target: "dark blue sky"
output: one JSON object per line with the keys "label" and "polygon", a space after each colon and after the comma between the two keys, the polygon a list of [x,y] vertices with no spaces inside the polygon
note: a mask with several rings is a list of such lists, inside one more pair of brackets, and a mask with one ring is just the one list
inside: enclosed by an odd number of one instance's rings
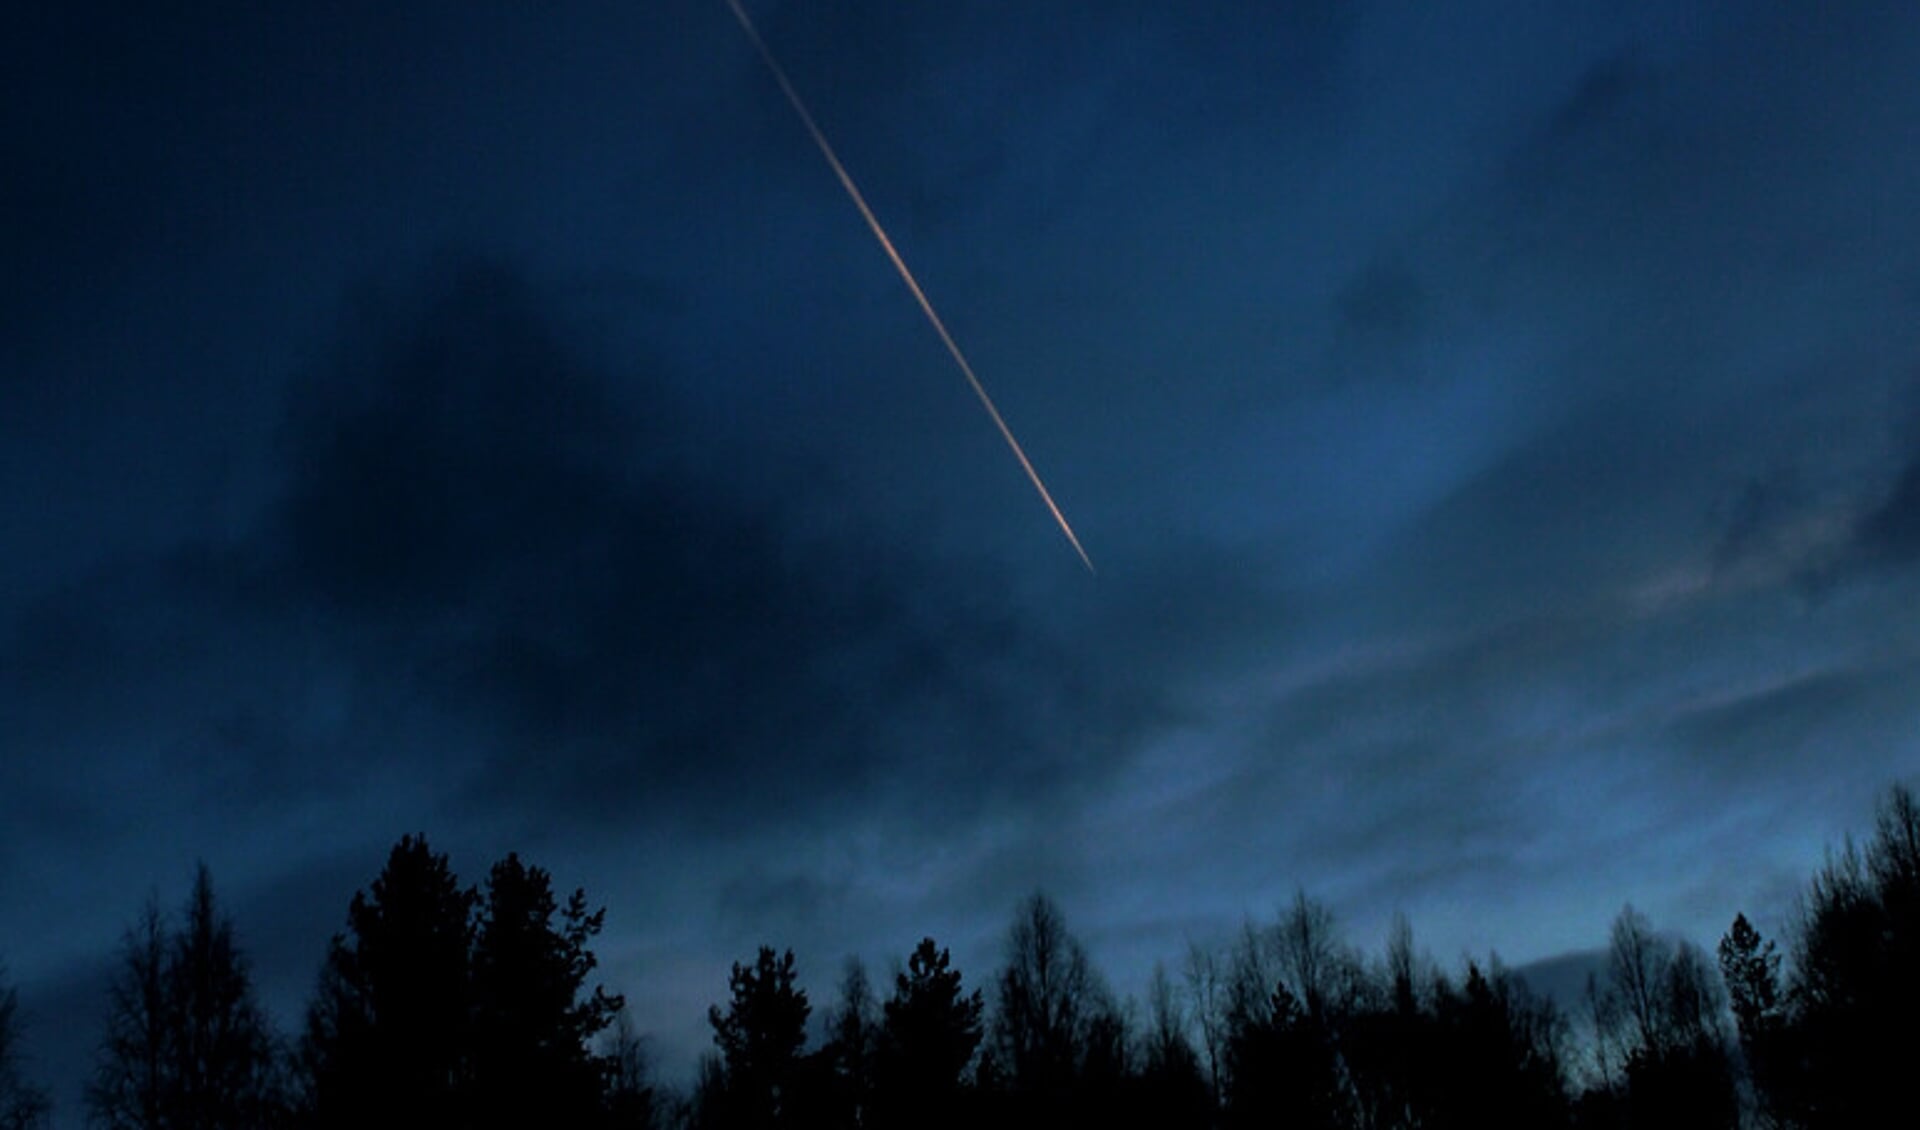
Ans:
{"label": "dark blue sky", "polygon": [[[400,833],[424,830],[469,879],[513,848],[610,905],[601,966],[671,1065],[690,1064],[730,963],[764,940],[792,946],[823,994],[849,952],[883,967],[931,932],[983,979],[1016,898],[1045,887],[1120,987],[1306,888],[1371,946],[1398,909],[1441,959],[1492,946],[1516,964],[1597,946],[1623,901],[1707,941],[1739,910],[1778,924],[1800,879],[1920,758],[1920,10],[1909,4],[1279,4],[758,2],[752,13],[1043,473],[1101,571],[1084,573],[720,0],[632,4],[390,4],[53,6],[9,17],[0,70],[0,720],[0,954],[44,1029],[76,1007],[89,1027],[115,939],[151,890],[173,904],[205,858],[284,1024],[293,1022],[329,935]],[[93,1032],[34,1033],[47,1073],[69,1080]]]}

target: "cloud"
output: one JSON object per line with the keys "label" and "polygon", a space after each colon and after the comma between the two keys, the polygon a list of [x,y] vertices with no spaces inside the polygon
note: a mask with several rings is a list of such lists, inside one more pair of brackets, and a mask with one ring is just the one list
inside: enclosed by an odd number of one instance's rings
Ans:
{"label": "cloud", "polygon": [[[1683,593],[1698,599],[1761,589],[1804,601],[1855,575],[1863,562],[1900,560],[1920,475],[1907,480],[1903,449],[1891,489],[1887,487],[1886,390],[1907,381],[1916,345],[1910,301],[1896,283],[1911,267],[1886,239],[1884,224],[1908,222],[1861,201],[1917,176],[1912,161],[1884,162],[1873,108],[1857,131],[1832,129],[1837,104],[1857,98],[1870,108],[1889,100],[1902,67],[1877,45],[1910,29],[1844,20],[1810,37],[1798,16],[1702,25],[1687,44],[1627,45],[1562,76],[1487,171],[1375,251],[1335,303],[1352,338],[1360,310],[1392,310],[1390,278],[1419,280],[1421,327],[1393,352],[1348,353],[1362,367],[1421,372],[1424,380],[1395,384],[1400,400],[1428,405],[1428,433],[1478,435],[1444,450],[1452,487],[1426,501],[1383,546],[1378,584],[1413,617],[1447,608],[1462,622],[1611,602],[1622,593]],[[1392,459],[1425,460],[1434,443],[1409,426],[1378,477],[1391,483]],[[1470,418],[1449,410],[1442,390],[1458,383],[1490,390]],[[1857,83],[1838,101],[1829,80],[1843,68]],[[1879,170],[1865,186],[1856,179],[1863,164]]]}
{"label": "cloud", "polygon": [[1897,773],[1903,751],[1896,719],[1920,683],[1920,668],[1910,659],[1874,664],[1819,667],[1676,712],[1670,733],[1685,751],[1690,764],[1707,766],[1743,791],[1759,791],[1765,779],[1795,776],[1809,763],[1844,754],[1852,768],[1846,781]]}
{"label": "cloud", "polygon": [[742,874],[723,884],[717,895],[719,919],[730,935],[744,939],[818,935],[825,918],[842,918],[852,895],[850,881],[844,876],[826,879],[804,874],[760,870]]}
{"label": "cloud", "polygon": [[1684,712],[1674,723],[1675,735],[1702,754],[1733,762],[1742,774],[1757,770],[1756,758],[1762,756],[1797,764],[1805,752],[1797,748],[1838,721],[1850,719],[1869,696],[1874,681],[1867,672],[1823,670],[1793,678],[1783,683],[1740,695],[1730,701],[1704,705]]}
{"label": "cloud", "polygon": [[1604,947],[1566,953],[1533,961],[1513,969],[1513,973],[1524,980],[1531,991],[1552,1001],[1562,1014],[1577,1024],[1586,1021],[1589,1008],[1586,995],[1587,983],[1591,979],[1604,987],[1608,973],[1609,953]]}
{"label": "cloud", "polygon": [[983,562],[933,562],[859,528],[809,527],[804,515],[821,504],[797,478],[775,496],[749,498],[689,469],[688,450],[712,438],[685,434],[684,419],[656,389],[626,389],[572,352],[510,270],[467,263],[444,270],[420,308],[346,350],[354,368],[311,380],[290,420],[287,493],[273,529],[272,571],[289,592],[357,625],[365,662],[412,683],[440,710],[487,719],[505,736],[473,802],[539,798],[577,817],[618,822],[645,810],[661,816],[688,802],[744,823],[868,801],[895,776],[942,780],[943,806],[963,809],[1010,777],[1034,787],[1052,779],[1064,734],[1101,706],[1079,658],[1008,604],[1004,585]]}
{"label": "cloud", "polygon": [[[1032,882],[1017,865],[1026,826],[1069,826],[1159,733],[1201,717],[1211,677],[1281,648],[1292,608],[1242,553],[1187,541],[1056,592],[1021,581],[994,557],[925,551],[810,464],[755,448],[757,435],[716,431],[657,373],[628,370],[594,351],[547,293],[505,261],[446,255],[422,280],[354,290],[336,338],[286,392],[260,508],[236,528],[186,527],[171,545],[119,552],[13,612],[0,639],[0,670],[34,695],[9,737],[40,756],[5,760],[6,785],[44,819],[13,823],[0,847],[57,886],[61,869],[138,844],[147,859],[210,857],[223,879],[247,885],[422,828],[451,843],[572,846],[558,829],[588,829],[622,843],[672,841],[729,891],[765,872],[754,855],[832,828],[912,851],[990,830],[1011,852],[972,876],[967,852],[940,872],[996,907]],[[69,932],[165,875],[127,872],[95,902],[61,909]],[[839,862],[794,855],[791,884],[820,884]],[[266,846],[297,832],[312,850],[292,856]],[[137,789],[122,760],[129,742],[143,750]],[[861,855],[856,883],[888,863]]]}

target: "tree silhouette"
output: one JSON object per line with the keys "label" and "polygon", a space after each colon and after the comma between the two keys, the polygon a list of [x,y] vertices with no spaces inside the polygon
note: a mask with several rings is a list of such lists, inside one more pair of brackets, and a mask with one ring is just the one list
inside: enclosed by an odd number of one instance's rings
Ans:
{"label": "tree silhouette", "polygon": [[1905,1104],[1905,1075],[1911,1066],[1910,1042],[1886,1035],[1910,1031],[1920,1008],[1920,809],[1910,788],[1896,784],[1880,803],[1873,836],[1863,850],[1851,844],[1817,873],[1809,886],[1793,946],[1795,958],[1791,994],[1796,1008],[1794,1046],[1805,1077],[1796,1080],[1798,1116],[1809,1127],[1864,1125]]}
{"label": "tree silhouette", "polygon": [[[1611,926],[1605,980],[1589,980],[1599,1081],[1570,1102],[1565,1021],[1493,956],[1450,979],[1414,953],[1410,926],[1397,920],[1382,961],[1369,963],[1340,939],[1329,912],[1300,893],[1270,926],[1249,925],[1231,948],[1189,947],[1186,994],[1156,967],[1142,1010],[1117,1007],[1054,903],[1041,893],[1021,901],[1011,922],[989,1022],[981,991],[967,991],[948,951],[923,938],[879,1004],[859,962],[850,963],[818,1051],[806,1054],[810,1007],[791,954],[768,947],[730,971],[728,1006],[708,1010],[715,1044],[690,1098],[657,1094],[621,999],[587,986],[604,917],[579,890],[560,902],[548,874],[511,853],[491,869],[483,895],[460,884],[423,838],[403,837],[328,949],[301,1052],[309,1103],[300,1126],[689,1126],[707,1130],[1059,1125],[1437,1130],[1493,1126],[1629,1128],[1852,1127],[1898,1119],[1911,1048],[1902,1036],[1920,1010],[1920,802],[1898,785],[1882,800],[1870,839],[1834,854],[1809,882],[1785,983],[1778,948],[1738,915],[1718,945],[1718,963],[1626,905]],[[151,900],[124,935],[87,1107],[93,1123],[108,1128],[272,1127],[288,1120],[277,1042],[254,999],[246,962],[203,865],[179,917],[169,920]],[[17,997],[0,979],[0,1130],[45,1126],[47,1097],[20,1077]],[[1744,1061],[1754,1102],[1735,1084]]]}
{"label": "tree silhouette", "polygon": [[1779,1024],[1784,1018],[1778,979],[1780,959],[1773,941],[1764,940],[1743,914],[1737,914],[1728,932],[1719,942],[1718,955],[1723,978],[1742,1041],[1749,1044]]}
{"label": "tree silhouette", "polygon": [[724,1013],[717,1006],[710,1009],[709,1018],[724,1069],[724,1082],[719,1089],[720,1125],[757,1129],[798,1124],[804,1099],[802,1051],[810,1008],[805,992],[796,987],[794,957],[790,950],[778,956],[771,947],[761,947],[754,965],[733,964],[729,979],[732,1000]]}
{"label": "tree silhouette", "polygon": [[1428,975],[1415,951],[1411,924],[1397,913],[1390,929],[1384,963],[1376,980],[1366,983],[1362,1001],[1343,1026],[1342,1051],[1351,1079],[1356,1120],[1367,1126],[1395,1126],[1436,1120],[1446,1075],[1440,1064],[1442,1047],[1438,1019],[1430,1005],[1445,997],[1445,978]]}
{"label": "tree silhouette", "polygon": [[1163,964],[1156,964],[1148,986],[1148,1014],[1138,1072],[1139,1080],[1135,1102],[1140,1121],[1150,1125],[1171,1126],[1203,1126],[1210,1115],[1213,1102],[1211,1086],[1199,1056],[1188,1035],[1188,1014]]}
{"label": "tree silhouette", "polygon": [[1086,1048],[1088,1028],[1103,992],[1082,944],[1068,932],[1060,909],[1045,894],[1035,893],[1021,903],[1008,934],[1006,965],[1000,976],[992,1029],[993,1052],[1010,1090],[1035,1110],[1054,1111],[1066,1105]]}
{"label": "tree silhouette", "polygon": [[1340,941],[1330,912],[1298,892],[1290,906],[1271,927],[1261,929],[1248,922],[1233,953],[1226,992],[1223,1109],[1230,1125],[1257,1125],[1276,1120],[1308,1126],[1338,1126],[1351,1117],[1352,1095],[1344,1080],[1339,1041],[1358,991],[1359,967],[1350,950]]}
{"label": "tree silhouette", "polygon": [[322,1127],[357,1127],[379,1122],[401,1125],[434,1125],[458,1120],[465,1093],[469,1047],[469,961],[475,893],[460,888],[445,856],[431,851],[424,837],[405,836],[396,844],[368,892],[355,893],[348,912],[348,932],[332,939],[309,1016],[302,1052],[314,1120]]}
{"label": "tree silhouette", "polygon": [[0,967],[0,1130],[35,1130],[46,1125],[52,1107],[44,1090],[28,1081],[23,1075],[19,1041],[22,1026],[19,1019],[17,992],[7,980],[4,967]]}
{"label": "tree silhouette", "polygon": [[841,981],[839,999],[826,1016],[827,1045],[820,1052],[830,1084],[821,1116],[829,1125],[855,1127],[873,1124],[871,1111],[879,1051],[880,1027],[879,1011],[864,964],[856,957],[847,960]]}
{"label": "tree silhouette", "polygon": [[1789,1017],[1779,979],[1780,958],[1772,941],[1763,938],[1742,913],[1738,914],[1718,945],[1718,958],[1754,1098],[1760,1111],[1774,1122],[1782,1119],[1794,1104],[1791,1097]]}
{"label": "tree silhouette", "polygon": [[303,1050],[312,1119],[319,1126],[407,1125],[456,1126],[588,1125],[607,1115],[617,1061],[595,1054],[590,1045],[621,1008],[621,999],[583,986],[597,962],[588,945],[603,927],[604,911],[588,912],[584,891],[576,890],[563,906],[556,901],[548,873],[510,854],[491,869],[484,897],[460,886],[444,855],[433,853],[423,837],[403,836],[369,891],[356,894],[348,909],[349,931],[333,939],[309,1013]]}
{"label": "tree silhouette", "polygon": [[1103,993],[1096,996],[1086,1024],[1083,1049],[1073,1091],[1072,1115],[1078,1122],[1090,1125],[1125,1125],[1133,1122],[1138,1113],[1135,1106],[1139,1099],[1134,1049],[1136,1040],[1127,1015],[1110,996]]}
{"label": "tree silhouette", "polygon": [[1482,1126],[1564,1126],[1570,1111],[1561,1047],[1564,1022],[1551,1002],[1535,997],[1520,980],[1493,959],[1486,970],[1470,960],[1464,982],[1457,991],[1443,979],[1435,986],[1431,1051],[1434,1069],[1418,1099],[1422,1126],[1465,1129]]}
{"label": "tree silhouette", "polygon": [[607,1126],[621,1130],[650,1130],[661,1122],[662,1111],[653,1085],[644,1041],[635,1030],[630,1016],[624,1009],[614,1019],[605,1057],[609,1065],[606,1099]]}
{"label": "tree silhouette", "polygon": [[1229,984],[1219,954],[1196,942],[1189,942],[1183,970],[1188,997],[1192,1004],[1195,1023],[1199,1031],[1213,1103],[1217,1107],[1223,1100],[1225,1077],[1224,1053],[1229,1009]]}
{"label": "tree silhouette", "polygon": [[264,1127],[281,1117],[285,1096],[284,1065],[278,1042],[254,997],[247,961],[235,942],[231,921],[216,906],[209,872],[203,863],[198,869],[185,912],[186,921],[174,940],[170,985],[177,1019],[177,1079],[183,1124],[207,1129]]}
{"label": "tree silhouette", "polygon": [[728,1108],[727,1073],[723,1057],[717,1051],[710,1051],[702,1055],[697,1065],[695,1079],[681,1122],[691,1130],[729,1130],[734,1125]]}
{"label": "tree silhouette", "polygon": [[1227,1127],[1285,1126],[1313,1130],[1329,1130],[1346,1124],[1347,1106],[1338,1065],[1320,1029],[1285,983],[1277,981],[1258,1010],[1236,1010],[1230,1023],[1225,1052],[1230,1080],[1223,1113]]}
{"label": "tree silhouette", "polygon": [[474,1010],[472,1073],[476,1126],[518,1127],[539,1124],[584,1125],[596,1115],[610,1064],[590,1051],[590,1041],[612,1021],[624,1002],[598,987],[585,996],[585,980],[598,963],[587,945],[602,929],[605,909],[587,912],[584,890],[575,890],[563,907],[556,903],[548,873],[510,854],[491,870],[474,944],[471,969]]}
{"label": "tree silhouette", "polygon": [[88,1101],[95,1124],[116,1128],[194,1127],[215,1130],[266,1127],[285,1117],[285,1078],[278,1043],[255,1000],[245,959],[234,939],[231,922],[217,907],[208,870],[201,864],[184,911],[185,922],[177,932],[169,931],[155,904],[150,903],[123,945],[122,965],[112,985],[106,1035]]}
{"label": "tree silhouette", "polygon": [[1634,1126],[1733,1127],[1738,1123],[1739,1104],[1727,1035],[1721,1018],[1723,1003],[1713,969],[1696,946],[1656,935],[1646,917],[1628,904],[1616,918],[1611,931],[1607,988],[1598,1000],[1597,1017],[1602,1054],[1612,1059],[1624,1090],[1621,1095]]}
{"label": "tree silhouette", "polygon": [[1328,1030],[1338,1026],[1342,1013],[1352,1005],[1361,967],[1350,948],[1341,941],[1332,912],[1323,904],[1309,898],[1303,890],[1296,890],[1293,902],[1271,931],[1279,974],[1286,979],[1310,1020]]}
{"label": "tree silhouette", "polygon": [[896,976],[893,992],[884,1005],[877,1068],[877,1125],[890,1127],[958,1125],[964,1118],[964,1076],[982,1039],[984,1002],[980,992],[965,993],[960,972],[951,967],[949,951],[924,937],[909,957],[906,968]]}
{"label": "tree silhouette", "polygon": [[120,961],[110,986],[110,1009],[94,1078],[88,1088],[87,1101],[94,1123],[109,1130],[155,1130],[168,1124],[171,1098],[171,1029],[173,1022],[167,966],[168,931],[156,900],[149,899],[136,923],[123,934]]}

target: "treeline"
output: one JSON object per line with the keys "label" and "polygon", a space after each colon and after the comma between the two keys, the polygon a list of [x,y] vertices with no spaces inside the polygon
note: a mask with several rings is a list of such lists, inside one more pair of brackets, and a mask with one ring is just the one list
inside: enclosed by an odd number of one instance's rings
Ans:
{"label": "treeline", "polygon": [[[125,935],[86,1105],[93,1126],[147,1130],[297,1127],[685,1127],[691,1130],[1000,1126],[1287,1127],[1364,1130],[1455,1128],[1854,1127],[1897,1122],[1920,1009],[1920,810],[1909,788],[1891,789],[1865,844],[1849,843],[1811,878],[1782,948],[1738,915],[1712,956],[1625,908],[1613,923],[1605,966],[1573,1008],[1538,995],[1494,956],[1447,971],[1419,954],[1403,919],[1377,958],[1346,943],[1326,908],[1301,894],[1270,924],[1249,924],[1225,946],[1192,946],[1173,973],[1157,967],[1142,1001],[1112,993],[1053,901],[1036,893],[1016,909],[999,969],[970,985],[942,946],[924,939],[879,988],[854,961],[820,1017],[798,980],[794,955],[768,947],[732,968],[725,1001],[708,1012],[715,1046],[684,1093],[654,1086],[622,999],[588,985],[604,914],[577,891],[560,901],[546,872],[510,855],[468,889],[422,838],[403,837],[331,943],[299,1034],[278,1035],[255,1002],[246,962],[203,868],[176,918],[149,904]],[[0,991],[0,1130],[44,1126],[50,1103],[20,1072],[15,994]]]}

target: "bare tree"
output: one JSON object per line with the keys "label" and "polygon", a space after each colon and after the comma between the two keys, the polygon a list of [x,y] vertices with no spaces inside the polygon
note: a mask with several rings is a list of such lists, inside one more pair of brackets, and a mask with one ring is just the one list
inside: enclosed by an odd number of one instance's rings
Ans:
{"label": "bare tree", "polygon": [[1670,958],[1666,944],[1654,934],[1647,918],[1628,903],[1616,918],[1611,928],[1608,970],[1611,990],[1620,1014],[1630,1028],[1629,1041],[1643,1049],[1657,1049],[1666,1043],[1660,986],[1665,968]]}
{"label": "bare tree", "polygon": [[1896,783],[1887,793],[1876,815],[1875,835],[1868,852],[1868,865],[1883,901],[1897,901],[1903,896],[1910,898],[1920,895],[1920,802],[1910,788]]}
{"label": "bare tree", "polygon": [[1251,1024],[1263,1024],[1272,1018],[1274,988],[1281,978],[1267,937],[1251,919],[1245,922],[1227,958],[1226,994],[1229,1028]]}
{"label": "bare tree", "polygon": [[609,1069],[606,1092],[606,1107],[610,1122],[624,1130],[645,1130],[659,1122],[659,1103],[651,1078],[651,1071],[645,1038],[637,1033],[629,1013],[623,1009],[616,1015],[610,1030],[605,1034],[603,1058]]}
{"label": "bare tree", "polygon": [[864,963],[855,955],[846,960],[840,985],[839,999],[826,1015],[827,1045],[824,1050],[833,1079],[836,1101],[843,1111],[846,1122],[853,1126],[865,1125],[875,1084],[876,1063],[880,1030],[880,1013]]}
{"label": "bare tree", "polygon": [[1331,1022],[1333,1014],[1350,1002],[1358,965],[1351,951],[1340,940],[1332,910],[1298,890],[1291,905],[1280,917],[1273,934],[1275,953],[1281,975],[1288,980],[1310,1019],[1323,1025]]}
{"label": "bare tree", "polygon": [[1911,1039],[1896,1034],[1910,1031],[1920,1010],[1920,805],[1910,788],[1897,784],[1880,800],[1873,835],[1863,846],[1850,841],[1815,874],[1804,896],[1802,912],[1791,937],[1794,969],[1789,988],[1793,1014],[1792,1087],[1802,1093],[1792,1101],[1818,1113],[1811,1120],[1830,1125],[1870,1124],[1885,1109],[1897,1109],[1908,1101],[1904,1088],[1911,1063]]}
{"label": "bare tree", "polygon": [[1403,1015],[1410,1015],[1418,1010],[1418,961],[1415,950],[1411,923],[1404,913],[1396,912],[1390,928],[1385,957],[1388,990],[1393,1009]]}
{"label": "bare tree", "polygon": [[1069,933],[1057,905],[1038,892],[1022,903],[1008,935],[1006,964],[999,981],[993,1035],[996,1050],[1016,1090],[1056,1091],[1069,1085],[1077,1071],[1092,1021],[1104,995],[1081,943]]}
{"label": "bare tree", "polygon": [[153,1130],[166,1125],[171,1096],[171,1034],[174,1026],[173,1003],[168,992],[168,930],[156,900],[150,898],[136,923],[123,934],[120,963],[111,984],[107,1030],[100,1047],[95,1077],[86,1092],[93,1123],[108,1130]]}
{"label": "bare tree", "polygon": [[1134,1112],[1140,1124],[1175,1126],[1204,1126],[1215,1105],[1214,1094],[1190,1037],[1190,1013],[1164,966],[1156,962],[1148,989],[1147,1021],[1137,1091],[1139,1109]]}
{"label": "bare tree", "polygon": [[179,931],[170,930],[152,901],[123,942],[122,964],[111,987],[107,1028],[88,1102],[95,1124],[117,1130],[158,1130],[163,1127],[193,1127],[197,1130],[249,1129],[273,1125],[286,1111],[284,1061],[278,1042],[255,1000],[247,963],[235,939],[231,922],[217,907],[207,867],[199,866]]}
{"label": "bare tree", "polygon": [[1614,1079],[1616,1069],[1631,1116],[1641,1121],[1655,1113],[1687,1125],[1703,1127],[1732,1126],[1738,1121],[1738,1100],[1722,990],[1715,969],[1696,945],[1656,935],[1647,918],[1628,904],[1617,917],[1611,931],[1607,987],[1595,1002],[1598,1045],[1614,1062],[1602,1064],[1603,1078]]}
{"label": "bare tree", "polygon": [[1191,1056],[1192,1048],[1187,1036],[1188,1016],[1163,963],[1156,962],[1149,982],[1147,995],[1148,1017],[1146,1033],[1146,1057],[1149,1062],[1165,1061],[1178,1057],[1182,1048]]}
{"label": "bare tree", "polygon": [[1200,1038],[1215,1103],[1219,1103],[1222,1093],[1222,1058],[1227,1030],[1227,989],[1219,958],[1215,951],[1190,940],[1185,969],[1186,984]]}

